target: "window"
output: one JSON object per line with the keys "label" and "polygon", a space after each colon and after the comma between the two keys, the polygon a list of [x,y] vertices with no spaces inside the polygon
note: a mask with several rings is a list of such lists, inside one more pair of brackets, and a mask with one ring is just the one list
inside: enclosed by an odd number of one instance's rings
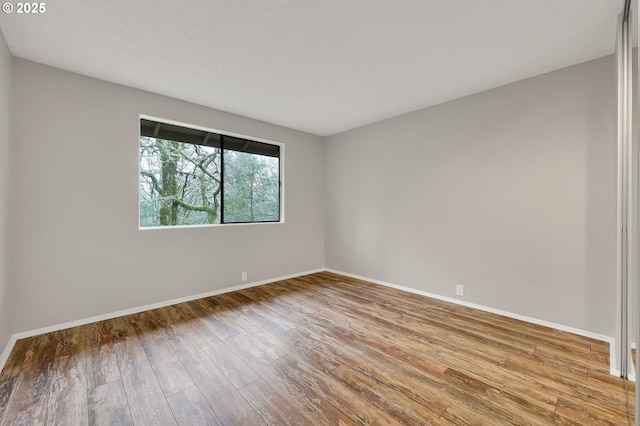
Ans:
{"label": "window", "polygon": [[139,162],[140,227],[176,226],[210,224],[272,222],[280,222],[280,154],[281,146],[273,144],[140,118]]}

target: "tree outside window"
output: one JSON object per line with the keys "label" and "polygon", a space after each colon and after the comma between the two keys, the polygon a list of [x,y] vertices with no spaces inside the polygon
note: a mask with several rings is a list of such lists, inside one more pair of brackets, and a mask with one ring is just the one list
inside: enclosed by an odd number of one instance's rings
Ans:
{"label": "tree outside window", "polygon": [[[142,118],[140,142],[140,227],[176,226],[230,223],[274,222],[280,221],[280,146],[230,137],[226,143],[224,135],[154,122]],[[202,144],[185,142],[180,140],[202,141]]]}

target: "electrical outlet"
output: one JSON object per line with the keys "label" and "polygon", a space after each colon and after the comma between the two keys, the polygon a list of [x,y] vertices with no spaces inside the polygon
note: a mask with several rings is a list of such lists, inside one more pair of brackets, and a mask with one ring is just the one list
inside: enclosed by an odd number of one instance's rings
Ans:
{"label": "electrical outlet", "polygon": [[459,296],[464,296],[464,286],[462,285],[457,285],[456,288],[456,295]]}
{"label": "electrical outlet", "polygon": [[247,281],[247,272],[242,272],[241,276],[241,280],[243,281]]}

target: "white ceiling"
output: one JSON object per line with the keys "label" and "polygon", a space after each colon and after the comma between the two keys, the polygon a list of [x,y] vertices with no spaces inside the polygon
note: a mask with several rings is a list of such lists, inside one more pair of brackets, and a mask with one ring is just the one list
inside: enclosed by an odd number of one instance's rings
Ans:
{"label": "white ceiling", "polygon": [[617,16],[622,9],[624,0],[189,0],[46,0],[46,13],[39,15],[0,14],[0,27],[14,56],[238,114],[324,136],[613,53]]}

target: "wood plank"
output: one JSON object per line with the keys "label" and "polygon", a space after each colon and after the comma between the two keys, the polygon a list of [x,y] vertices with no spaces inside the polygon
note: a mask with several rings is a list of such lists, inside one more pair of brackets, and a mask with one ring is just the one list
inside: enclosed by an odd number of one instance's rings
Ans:
{"label": "wood plank", "polygon": [[20,339],[16,342],[11,352],[11,356],[7,360],[0,375],[0,380],[3,381],[16,378],[20,372],[24,359],[28,357],[27,352],[30,350],[32,354],[35,349],[40,343],[39,335],[31,338]]}
{"label": "wood plank", "polygon": [[89,424],[94,425],[133,425],[123,384],[121,379],[117,379],[93,388],[89,392],[88,398],[89,414]]}
{"label": "wood plank", "polygon": [[88,420],[87,383],[86,373],[87,369],[85,353],[84,327],[76,327],[69,329],[63,330],[58,333],[59,338],[56,350],[56,360],[50,386],[47,410],[45,424],[86,424]]}
{"label": "wood plank", "polygon": [[422,425],[432,423],[438,420],[442,413],[437,407],[427,407],[402,393],[396,392],[389,386],[384,385],[368,376],[345,365],[340,365],[326,373],[330,375],[353,391],[369,404],[390,415],[401,424],[412,425]]}
{"label": "wood plank", "polygon": [[494,416],[509,420],[517,424],[545,425],[560,424],[578,424],[555,413],[555,406],[550,410],[546,407],[541,407],[530,403],[506,391],[502,391],[480,380],[475,379],[463,373],[448,368],[443,377],[443,381],[452,385],[466,394],[473,403],[476,410],[481,411],[480,407],[492,412]]}
{"label": "wood plank", "polygon": [[242,321],[238,323],[242,326],[243,334],[250,336],[253,343],[273,359],[286,355],[291,351],[281,341],[278,336],[282,330],[269,322],[269,320],[259,315],[249,307],[242,309]]}
{"label": "wood plank", "polygon": [[252,365],[264,381],[268,383],[307,420],[304,424],[349,424],[353,423],[347,416],[315,392],[313,388],[295,378],[292,380],[282,373],[281,368],[268,356],[253,345],[245,335],[239,335],[228,338],[227,342],[231,341],[231,347],[247,364]]}
{"label": "wood plank", "polygon": [[194,386],[193,381],[167,341],[163,331],[159,327],[152,319],[149,312],[143,312],[132,317],[134,322],[133,326],[136,332],[157,380],[165,396],[180,392]]}
{"label": "wood plank", "polygon": [[101,322],[92,323],[85,326],[85,333],[87,357],[87,386],[89,390],[121,378],[110,330],[106,321],[99,321]]}
{"label": "wood plank", "polygon": [[167,425],[176,425],[177,423],[169,405],[162,391],[159,389],[152,392],[138,395],[134,399],[127,397],[129,408],[133,418],[134,424]]}
{"label": "wood plank", "polygon": [[[525,336],[515,332],[512,328],[502,329],[494,323],[485,323],[476,319],[471,319],[453,312],[447,312],[446,316],[442,315],[442,311],[436,309],[430,304],[415,304],[415,309],[406,309],[407,300],[399,309],[396,305],[390,305],[379,300],[375,305],[371,304],[367,305],[373,314],[366,312],[374,321],[379,316],[381,311],[385,311],[394,317],[400,320],[410,328],[429,324],[449,335],[459,336],[475,341],[481,344],[490,341],[495,346],[511,350],[516,349],[532,353],[536,347],[530,336]],[[337,304],[341,303],[347,305],[342,309],[347,309],[350,304],[356,306],[358,304],[349,302],[349,298],[355,300],[352,292],[340,291],[334,287],[322,292],[321,298],[327,298]],[[360,315],[366,314],[361,309]],[[358,302],[362,305],[362,301]]]}
{"label": "wood plank", "polygon": [[196,385],[172,395],[167,398],[176,419],[179,425],[189,426],[202,425],[223,425]]}
{"label": "wood plank", "polygon": [[617,412],[614,410],[603,407],[594,408],[590,401],[585,400],[579,401],[571,401],[560,398],[556,411],[557,414],[566,418],[574,419],[578,424],[589,425],[623,425],[630,424],[630,420],[625,412]]}
{"label": "wood plank", "polygon": [[136,333],[128,319],[117,318],[109,321],[112,331],[119,367],[122,375],[122,379],[130,411],[134,423],[155,424],[161,424],[165,425],[176,424],[175,420],[141,344]]}
{"label": "wood plank", "polygon": [[314,387],[314,391],[341,411],[354,422],[365,424],[398,425],[402,424],[389,414],[372,405],[367,401],[362,399],[342,382],[326,374],[306,362],[307,360],[292,353],[277,360],[283,374],[290,380],[294,378],[304,383],[311,383]]}
{"label": "wood plank", "polygon": [[225,339],[225,342],[230,349],[240,358],[244,361],[246,365],[251,365],[253,370],[256,372],[261,379],[268,381],[276,375],[276,371],[274,366],[273,359],[254,345],[249,337],[243,334],[239,334]]}
{"label": "wood plank", "polygon": [[190,336],[193,341],[197,342],[201,349],[237,389],[246,385],[258,379],[258,375],[247,365],[229,349],[227,345],[205,326],[191,310],[188,305],[182,305],[181,309],[184,315],[192,320],[185,322],[184,329]]}
{"label": "wood plank", "polygon": [[286,400],[273,388],[263,380],[260,379],[240,389],[240,392],[244,397],[253,407],[262,421],[266,424],[271,425],[298,425],[306,423],[306,419]]}
{"label": "wood plank", "polygon": [[0,420],[3,416],[5,411],[15,383],[16,378],[9,378],[0,382]]}
{"label": "wood plank", "polygon": [[360,342],[355,342],[348,346],[331,346],[332,352],[343,360],[344,364],[359,372],[385,387],[400,392],[404,396],[420,404],[441,415],[450,403],[451,393],[446,395],[442,393],[442,383],[439,378],[427,375],[412,366],[389,357],[383,352]]}
{"label": "wood plank", "polygon": [[[468,324],[474,326],[480,324],[488,325],[492,329],[496,329],[509,336],[517,336],[535,343],[546,343],[555,342],[567,344],[574,348],[582,348],[583,353],[588,353],[593,339],[591,339],[543,326],[524,322],[484,311],[478,310],[423,296],[414,297],[411,293],[407,294],[401,290],[391,288],[355,279],[346,279],[336,274],[325,272],[316,275],[322,280],[326,280],[333,283],[332,288],[342,290],[352,294],[357,293],[382,306],[389,306],[411,314],[432,311],[445,318],[461,318],[466,320]],[[368,291],[357,291],[363,285]]]}
{"label": "wood plank", "polygon": [[635,388],[608,374],[609,347],[607,343],[334,274],[323,272],[135,314],[18,341],[0,375],[0,425],[27,424],[344,424],[429,424],[440,425],[497,424],[628,424],[627,402],[633,411]]}
{"label": "wood plank", "polygon": [[386,354],[390,357],[401,361],[419,370],[430,377],[439,379],[446,369],[446,365],[463,372],[473,378],[483,381],[498,389],[511,392],[533,405],[552,410],[558,400],[546,391],[540,391],[528,377],[509,370],[498,364],[491,363],[482,359],[467,357],[453,351],[449,351],[442,347],[438,347],[437,350],[424,350],[425,346],[418,341],[398,336],[391,338],[375,333],[361,336],[363,343],[367,344]]}
{"label": "wood plank", "polygon": [[299,324],[292,320],[270,308],[263,303],[256,303],[251,306],[248,310],[265,319],[269,324],[279,328],[282,330],[286,331],[296,327]]}
{"label": "wood plank", "polygon": [[43,423],[45,418],[51,380],[55,366],[55,355],[58,339],[58,333],[47,333],[36,340],[37,344],[30,345],[23,358],[12,393],[10,397],[2,420],[2,424],[12,425],[17,424],[32,424]]}
{"label": "wood plank", "polygon": [[559,397],[571,398],[571,396],[578,398],[586,397],[592,400],[601,401],[603,405],[618,404],[626,399],[625,394],[611,393],[607,390],[590,384],[585,377],[577,376],[571,376],[571,374],[561,374],[553,370],[546,369],[538,364],[533,363],[514,355],[505,366],[514,371],[523,372],[534,381],[541,388],[553,393]]}
{"label": "wood plank", "polygon": [[296,325],[305,323],[312,313],[302,307],[294,305],[288,298],[286,294],[282,294],[279,288],[274,285],[270,286],[255,287],[244,291],[246,296],[254,298],[258,302],[256,306],[275,312],[275,313],[288,319]]}
{"label": "wood plank", "polygon": [[241,424],[245,425],[256,424],[257,414],[218,367],[204,352],[198,342],[194,341],[189,330],[192,324],[186,319],[190,316],[174,307],[167,307],[153,313],[166,325],[165,332],[172,347],[193,379],[204,397],[211,406],[221,422],[228,425]]}
{"label": "wood plank", "polygon": [[224,319],[229,316],[221,312],[219,308],[220,304],[211,304],[211,298],[201,299],[189,302],[188,303],[194,313],[199,316],[200,320],[220,339],[224,339],[238,334],[242,331],[232,322]]}

